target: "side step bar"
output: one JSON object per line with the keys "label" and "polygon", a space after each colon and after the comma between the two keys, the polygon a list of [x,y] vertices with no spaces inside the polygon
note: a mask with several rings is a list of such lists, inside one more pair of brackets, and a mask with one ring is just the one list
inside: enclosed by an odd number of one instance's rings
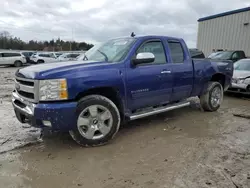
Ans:
{"label": "side step bar", "polygon": [[141,112],[137,112],[133,114],[129,117],[131,119],[129,120],[134,120],[142,118],[153,115],[169,111],[180,108],[185,107],[190,105],[190,102],[184,101],[186,102],[181,102],[170,105],[165,106],[163,107],[153,108],[152,110],[148,111]]}

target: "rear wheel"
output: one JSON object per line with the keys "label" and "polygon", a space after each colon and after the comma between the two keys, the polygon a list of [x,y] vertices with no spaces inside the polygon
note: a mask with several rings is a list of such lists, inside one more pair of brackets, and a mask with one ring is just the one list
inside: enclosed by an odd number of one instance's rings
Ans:
{"label": "rear wheel", "polygon": [[77,120],[77,127],[73,130],[69,131],[71,136],[78,144],[85,146],[97,146],[105,144],[113,138],[118,131],[120,126],[120,114],[117,107],[112,101],[107,98],[103,96],[97,95],[91,95],[81,99],[78,104],[76,112]]}
{"label": "rear wheel", "polygon": [[14,64],[15,67],[21,67],[22,66],[22,62],[20,61],[15,61]]}
{"label": "rear wheel", "polygon": [[222,85],[218,82],[209,82],[208,88],[205,94],[204,94],[200,97],[200,101],[202,108],[206,111],[215,111],[219,109],[221,104],[223,100],[223,89]]}

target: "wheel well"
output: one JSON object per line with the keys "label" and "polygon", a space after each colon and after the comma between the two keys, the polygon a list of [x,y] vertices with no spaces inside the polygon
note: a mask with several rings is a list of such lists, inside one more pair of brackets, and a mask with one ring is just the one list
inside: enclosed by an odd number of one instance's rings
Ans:
{"label": "wheel well", "polygon": [[218,74],[214,74],[211,79],[211,81],[216,81],[220,83],[221,83],[221,84],[224,89],[225,83],[225,75],[224,75],[220,73],[216,73]]}
{"label": "wheel well", "polygon": [[117,107],[118,108],[121,115],[124,115],[124,108],[123,103],[120,97],[119,98],[118,90],[115,89],[111,87],[102,87],[98,88],[90,89],[84,92],[79,93],[76,98],[77,101],[86,96],[94,94],[101,95],[106,97],[112,101]]}
{"label": "wheel well", "polygon": [[44,60],[42,59],[38,59],[37,62],[40,61],[40,62],[44,62]]}

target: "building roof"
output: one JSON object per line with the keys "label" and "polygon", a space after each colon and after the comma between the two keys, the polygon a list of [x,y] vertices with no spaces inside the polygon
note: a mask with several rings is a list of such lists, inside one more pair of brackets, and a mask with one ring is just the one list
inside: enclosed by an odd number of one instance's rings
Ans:
{"label": "building roof", "polygon": [[206,21],[207,20],[214,19],[220,17],[226,16],[239,13],[243,12],[250,11],[250,7],[245,7],[247,8],[243,8],[239,9],[226,12],[218,14],[205,17],[198,19],[198,22]]}

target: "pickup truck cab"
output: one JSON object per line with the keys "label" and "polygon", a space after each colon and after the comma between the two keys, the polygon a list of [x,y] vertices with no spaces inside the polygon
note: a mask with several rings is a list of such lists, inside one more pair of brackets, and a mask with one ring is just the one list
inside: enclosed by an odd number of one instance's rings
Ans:
{"label": "pickup truck cab", "polygon": [[230,86],[233,73],[233,64],[228,62],[218,61],[212,62],[207,59],[197,59],[193,60],[190,56],[189,51],[183,39],[164,36],[137,36],[135,37],[127,37],[112,39],[100,45],[95,46],[85,53],[83,58],[78,61],[36,65],[20,69],[16,72],[16,84],[12,101],[16,115],[19,121],[23,123],[28,123],[33,126],[55,130],[68,131],[74,140],[78,143],[85,146],[92,146],[101,145],[106,143],[113,138],[119,129],[121,123],[129,120],[133,120],[155,114],[187,106],[190,104],[186,99],[193,96],[199,96],[204,111],[216,111],[221,105],[223,98],[223,90],[225,90]]}

